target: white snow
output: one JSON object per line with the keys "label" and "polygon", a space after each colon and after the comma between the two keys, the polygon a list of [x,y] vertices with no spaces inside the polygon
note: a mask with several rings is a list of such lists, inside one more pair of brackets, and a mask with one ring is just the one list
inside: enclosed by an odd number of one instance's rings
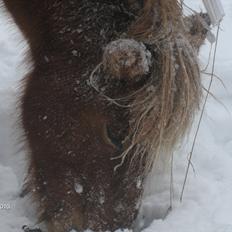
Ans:
{"label": "white snow", "polygon": [[[170,210],[170,169],[157,168],[146,187],[146,195],[143,200],[140,224],[147,226],[143,232],[232,232],[232,114],[232,33],[231,29],[232,19],[232,0],[222,0],[226,12],[226,16],[221,26],[219,45],[217,55],[216,74],[220,76],[226,88],[221,84],[219,80],[215,79],[211,90],[217,100],[211,96],[208,101],[194,152],[192,161],[195,173],[191,167],[182,204],[179,200],[187,164],[187,160],[196,126],[192,130],[188,141],[174,156],[173,180],[173,201],[172,210]],[[16,107],[20,92],[20,81],[24,75],[25,69],[21,64],[23,57],[23,49],[26,45],[22,42],[22,37],[13,25],[8,23],[6,16],[1,11],[0,16],[0,232],[20,232],[23,225],[34,225],[34,215],[32,206],[26,199],[18,198],[26,171],[25,165],[25,152],[21,148],[19,141],[23,133],[17,123],[18,112]],[[206,64],[209,51],[209,44],[205,44],[201,51],[200,58],[203,64]],[[196,9],[203,8],[200,0],[187,0],[188,4]],[[203,81],[206,87],[210,79],[207,75],[203,75]]]}
{"label": "white snow", "polygon": [[81,184],[77,183],[75,183],[74,188],[76,192],[76,193],[81,194],[83,193],[83,186]]}

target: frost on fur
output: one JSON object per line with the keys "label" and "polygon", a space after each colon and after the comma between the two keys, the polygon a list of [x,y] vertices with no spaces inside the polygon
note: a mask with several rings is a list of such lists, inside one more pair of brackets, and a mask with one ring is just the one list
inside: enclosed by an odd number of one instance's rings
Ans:
{"label": "frost on fur", "polygon": [[103,56],[103,63],[105,71],[106,72],[114,77],[119,78],[127,78],[131,79],[136,77],[140,77],[144,75],[148,74],[151,64],[151,54],[146,48],[143,43],[140,43],[132,39],[119,39],[108,44],[105,49]]}

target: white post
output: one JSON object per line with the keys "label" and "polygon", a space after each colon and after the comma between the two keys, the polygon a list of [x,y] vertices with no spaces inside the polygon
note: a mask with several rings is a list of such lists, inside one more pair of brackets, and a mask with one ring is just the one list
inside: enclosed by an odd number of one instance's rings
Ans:
{"label": "white post", "polygon": [[222,20],[225,15],[225,14],[221,0],[203,0],[204,5],[208,13],[211,20],[212,25],[214,26],[218,25],[221,20]]}

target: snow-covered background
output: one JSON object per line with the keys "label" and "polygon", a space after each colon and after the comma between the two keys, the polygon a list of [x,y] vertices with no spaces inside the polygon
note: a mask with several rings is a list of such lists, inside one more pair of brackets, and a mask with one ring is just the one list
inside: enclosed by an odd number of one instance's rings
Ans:
{"label": "snow-covered background", "polygon": [[[225,89],[219,80],[215,79],[211,91],[216,98],[210,96],[203,119],[192,160],[195,172],[191,167],[182,204],[179,199],[187,164],[187,159],[194,133],[194,127],[188,141],[174,156],[173,181],[174,188],[173,193],[173,208],[168,214],[167,210],[170,205],[169,196],[169,184],[166,178],[158,174],[152,178],[147,188],[149,193],[144,199],[142,210],[145,217],[145,222],[148,226],[143,232],[232,232],[232,115],[232,33],[231,29],[232,19],[232,0],[222,0],[226,12],[226,16],[221,26],[216,68],[216,74],[224,81]],[[19,32],[6,16],[7,16],[1,9],[0,14],[0,232],[20,232],[22,225],[27,224],[33,225],[33,211],[25,199],[20,199],[19,195],[23,177],[26,171],[24,157],[25,153],[22,149],[19,141],[22,136],[20,128],[17,123],[18,111],[16,107],[20,92],[20,82],[25,72],[22,62],[26,46]],[[206,64],[209,52],[209,44],[205,44],[200,53],[202,65]],[[195,9],[203,9],[202,5],[200,0],[189,0],[185,2]],[[211,79],[205,75],[201,77],[206,85]]]}

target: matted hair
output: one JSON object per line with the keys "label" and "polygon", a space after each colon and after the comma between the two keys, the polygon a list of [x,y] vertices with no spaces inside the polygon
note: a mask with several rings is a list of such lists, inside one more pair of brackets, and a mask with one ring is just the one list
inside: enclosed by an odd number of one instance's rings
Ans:
{"label": "matted hair", "polygon": [[149,83],[133,95],[133,102],[130,106],[130,112],[131,116],[130,125],[129,142],[125,150],[119,158],[122,158],[121,165],[129,153],[133,153],[131,164],[133,166],[133,161],[138,159],[145,160],[146,172],[150,170],[157,156],[162,153],[167,154],[167,158],[169,158],[176,146],[182,139],[188,129],[191,125],[195,114],[199,107],[201,100],[202,92],[197,54],[198,48],[194,47],[190,41],[189,34],[185,26],[184,17],[179,1],[175,0],[145,0],[145,5],[140,15],[133,25],[129,28],[128,37],[144,43],[148,45],[155,55]]}

